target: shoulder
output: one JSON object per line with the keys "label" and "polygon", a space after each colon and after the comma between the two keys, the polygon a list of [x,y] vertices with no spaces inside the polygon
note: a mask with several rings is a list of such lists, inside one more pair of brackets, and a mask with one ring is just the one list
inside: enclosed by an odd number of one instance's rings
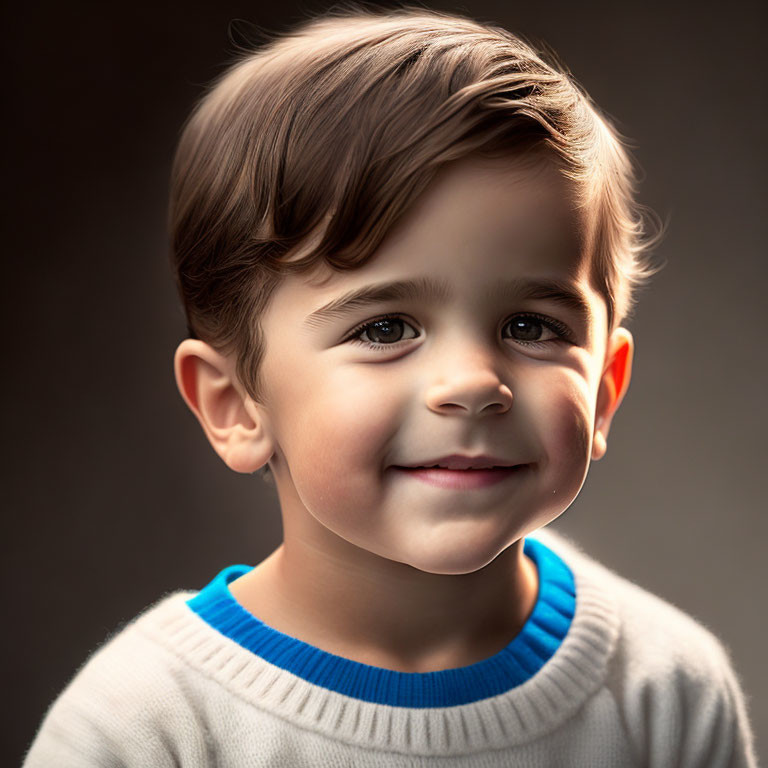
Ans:
{"label": "shoulder", "polygon": [[157,625],[178,613],[178,606],[192,593],[178,592],[163,597],[126,624],[113,631],[107,639],[89,655],[47,710],[24,762],[25,768],[54,764],[65,766],[91,766],[117,763],[127,765],[174,765],[173,755],[183,751],[180,746],[172,743],[174,732],[190,731],[184,725],[193,713],[184,679],[186,674],[183,662],[144,631],[147,625]]}
{"label": "shoulder", "polygon": [[559,554],[573,571],[577,582],[585,580],[598,585],[614,606],[619,618],[619,634],[606,685],[616,701],[617,710],[635,747],[641,764],[660,765],[671,755],[679,755],[680,765],[737,766],[754,766],[753,737],[747,715],[747,701],[728,648],[707,626],[677,606],[645,589],[590,557],[576,542],[560,533],[548,529],[535,533],[536,538]]}
{"label": "shoulder", "polygon": [[536,532],[535,536],[561,556],[574,572],[577,579],[588,579],[593,583],[599,583],[602,591],[609,595],[619,615],[621,623],[621,643],[630,657],[642,660],[644,668],[663,674],[671,672],[673,667],[690,668],[690,674],[695,675],[697,670],[720,669],[727,655],[721,642],[709,628],[677,606],[635,583],[588,555],[578,543],[562,534],[549,529]]}
{"label": "shoulder", "polygon": [[191,593],[178,592],[161,598],[128,622],[115,629],[99,647],[85,660],[63,692],[71,695],[82,690],[86,690],[105,704],[118,704],[130,710],[124,714],[140,714],[141,704],[136,698],[127,694],[140,693],[145,707],[153,691],[160,688],[167,689],[168,682],[182,665],[181,661],[160,644],[145,630],[149,626],[161,625],[176,615],[178,607]]}

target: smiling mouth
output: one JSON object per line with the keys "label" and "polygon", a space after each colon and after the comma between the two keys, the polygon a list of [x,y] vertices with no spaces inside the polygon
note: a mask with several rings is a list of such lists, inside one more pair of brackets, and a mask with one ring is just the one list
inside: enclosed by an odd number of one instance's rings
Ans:
{"label": "smiling mouth", "polygon": [[449,473],[455,475],[478,475],[484,472],[510,472],[514,469],[521,469],[528,466],[527,464],[509,464],[509,465],[489,467],[473,467],[469,469],[449,469],[446,467],[439,467],[435,466],[427,467],[403,467],[394,465],[392,469],[398,469],[404,472],[433,472],[436,474],[444,474]]}
{"label": "smiling mouth", "polygon": [[466,469],[450,469],[447,467],[442,467],[438,464],[430,464],[429,466],[407,467],[395,464],[396,469],[443,469],[452,472],[475,472],[487,469],[513,469],[516,467],[524,467],[526,464],[499,464],[488,467],[470,467]]}
{"label": "smiling mouth", "polygon": [[494,466],[482,468],[453,469],[437,466],[421,466],[417,467],[393,466],[393,468],[401,473],[403,477],[435,487],[461,492],[467,492],[477,489],[487,488],[493,486],[502,486],[513,479],[525,475],[527,464]]}
{"label": "smiling mouth", "polygon": [[523,464],[510,465],[462,469],[453,469],[437,466],[395,466],[396,469],[407,471],[427,471],[431,470],[445,472],[466,473],[485,472],[499,470],[508,470],[521,468],[527,465]]}

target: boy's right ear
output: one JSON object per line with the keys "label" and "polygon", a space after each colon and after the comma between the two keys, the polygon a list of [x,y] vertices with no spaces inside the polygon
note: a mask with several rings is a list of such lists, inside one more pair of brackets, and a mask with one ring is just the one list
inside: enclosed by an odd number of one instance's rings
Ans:
{"label": "boy's right ear", "polygon": [[201,425],[213,448],[230,468],[237,472],[253,473],[266,464],[274,452],[274,448],[264,409],[258,407],[242,387],[236,376],[234,360],[220,353],[204,341],[186,338],[179,344],[174,356],[174,372],[180,394]]}

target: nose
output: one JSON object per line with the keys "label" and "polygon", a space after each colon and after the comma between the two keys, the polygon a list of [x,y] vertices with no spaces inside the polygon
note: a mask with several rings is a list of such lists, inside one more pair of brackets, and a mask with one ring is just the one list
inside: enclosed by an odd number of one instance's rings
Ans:
{"label": "nose", "polygon": [[441,368],[442,374],[428,388],[426,394],[426,405],[436,413],[474,415],[484,413],[504,413],[510,409],[513,398],[511,389],[502,381],[487,356],[476,351],[471,355],[452,355],[453,365],[450,369]]}

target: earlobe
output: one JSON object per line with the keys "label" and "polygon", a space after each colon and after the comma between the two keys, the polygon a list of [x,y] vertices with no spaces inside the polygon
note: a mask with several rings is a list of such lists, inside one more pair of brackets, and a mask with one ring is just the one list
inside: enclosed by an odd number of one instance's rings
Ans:
{"label": "earlobe", "polygon": [[237,380],[234,361],[203,341],[195,339],[185,339],[179,345],[174,356],[174,370],[177,386],[182,397],[201,425],[206,436],[214,449],[228,466],[236,472],[252,473],[265,465],[273,453],[272,444],[263,414],[244,391]]}
{"label": "earlobe", "polygon": [[619,327],[610,336],[606,351],[604,368],[599,386],[595,415],[595,427],[592,446],[592,460],[600,460],[607,452],[607,437],[612,419],[623,399],[629,386],[634,348],[633,337],[627,329]]}

